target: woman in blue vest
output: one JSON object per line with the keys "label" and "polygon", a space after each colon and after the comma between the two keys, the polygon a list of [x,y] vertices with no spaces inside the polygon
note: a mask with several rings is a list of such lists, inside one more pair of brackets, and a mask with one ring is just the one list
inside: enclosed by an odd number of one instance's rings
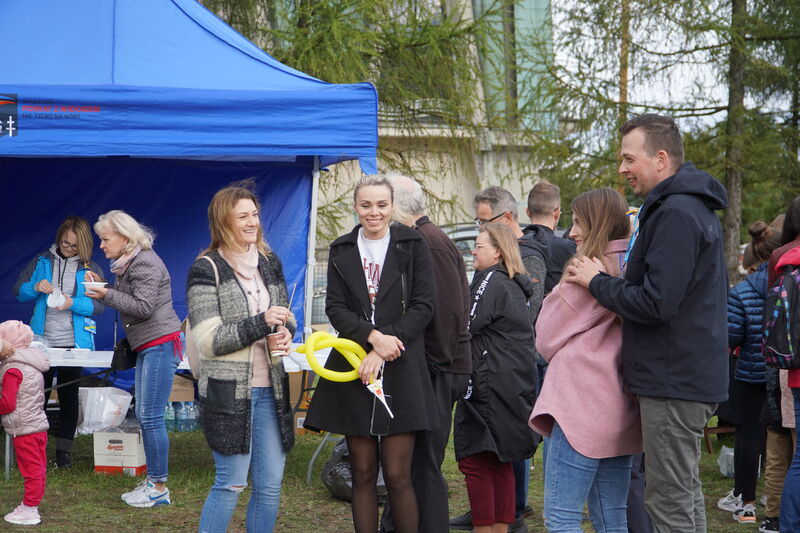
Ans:
{"label": "woman in blue vest", "polygon": [[[93,240],[88,220],[77,216],[68,216],[57,229],[55,241],[48,249],[35,256],[21,273],[14,287],[14,294],[20,302],[34,301],[34,309],[30,324],[35,335],[42,337],[50,348],[80,348],[93,350],[96,327],[94,317],[103,312],[104,304],[86,296],[83,283],[86,270],[102,273],[102,269],[91,260]],[[56,464],[60,467],[71,467],[71,452],[78,419],[78,383],[58,388],[60,416],[56,445]],[[81,367],[55,367],[45,373],[45,388],[49,388],[56,374],[60,383],[72,382],[81,376]],[[58,306],[52,306],[57,303],[59,293],[65,298]]]}

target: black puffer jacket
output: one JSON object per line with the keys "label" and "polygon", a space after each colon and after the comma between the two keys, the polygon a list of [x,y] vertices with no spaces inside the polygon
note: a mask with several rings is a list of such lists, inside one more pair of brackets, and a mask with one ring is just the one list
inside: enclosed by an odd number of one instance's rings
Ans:
{"label": "black puffer jacket", "polygon": [[591,293],[603,306],[623,317],[623,364],[625,381],[634,394],[711,403],[724,401],[728,395],[727,269],[723,249],[722,227],[714,211],[726,208],[728,196],[723,185],[707,173],[696,169],[692,163],[684,163],[674,175],[664,180],[651,190],[639,213],[639,234],[631,251],[624,280],[603,274],[593,277],[589,287]]}
{"label": "black puffer jacket", "polygon": [[508,462],[531,457],[539,438],[526,423],[533,406],[537,382],[533,345],[533,332],[526,302],[534,290],[528,276],[517,274],[512,280],[503,267],[496,265],[482,271],[476,272],[471,285],[471,298],[470,325],[473,371],[466,397],[459,401],[456,409],[454,438],[456,458],[459,459],[487,451],[495,453],[501,461]]}

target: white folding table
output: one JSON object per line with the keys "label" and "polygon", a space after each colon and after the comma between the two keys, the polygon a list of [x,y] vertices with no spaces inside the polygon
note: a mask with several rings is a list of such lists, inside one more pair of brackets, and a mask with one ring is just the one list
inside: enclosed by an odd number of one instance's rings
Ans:
{"label": "white folding table", "polygon": [[[82,379],[112,372],[110,368],[113,351],[93,351],[81,349],[49,349],[45,350],[50,361],[51,367],[91,367],[105,369],[99,373],[83,377]],[[300,343],[292,343],[293,351],[284,358],[284,366],[287,373],[303,372],[303,376],[312,369],[305,354],[294,351]],[[4,471],[5,479],[9,481],[13,447],[11,437],[6,433],[5,444],[5,462]],[[315,355],[320,364],[324,366],[331,348],[316,351]],[[177,369],[189,370],[188,361],[184,357]],[[300,400],[298,400],[295,410],[299,407]],[[304,378],[301,383],[306,383]]]}

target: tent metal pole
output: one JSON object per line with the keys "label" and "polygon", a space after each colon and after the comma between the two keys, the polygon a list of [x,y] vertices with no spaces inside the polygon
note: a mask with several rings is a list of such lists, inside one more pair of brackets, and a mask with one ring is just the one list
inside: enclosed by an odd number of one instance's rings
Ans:
{"label": "tent metal pole", "polygon": [[305,339],[310,332],[313,306],[313,288],[316,260],[316,239],[317,217],[317,210],[319,191],[319,180],[320,176],[319,163],[319,157],[314,157],[314,165],[312,175],[311,206],[308,236],[307,257],[305,284],[304,327],[305,329],[303,338]]}

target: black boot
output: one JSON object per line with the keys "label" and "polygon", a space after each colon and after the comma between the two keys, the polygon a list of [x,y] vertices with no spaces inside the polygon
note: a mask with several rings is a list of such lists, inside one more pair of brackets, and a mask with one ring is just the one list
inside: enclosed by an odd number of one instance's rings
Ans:
{"label": "black boot", "polygon": [[71,453],[67,451],[60,450],[56,450],[56,464],[58,468],[69,468],[72,466],[71,457]]}
{"label": "black boot", "polygon": [[454,517],[449,519],[449,528],[459,530],[472,530],[472,518],[471,511],[467,511],[467,512],[459,516]]}

